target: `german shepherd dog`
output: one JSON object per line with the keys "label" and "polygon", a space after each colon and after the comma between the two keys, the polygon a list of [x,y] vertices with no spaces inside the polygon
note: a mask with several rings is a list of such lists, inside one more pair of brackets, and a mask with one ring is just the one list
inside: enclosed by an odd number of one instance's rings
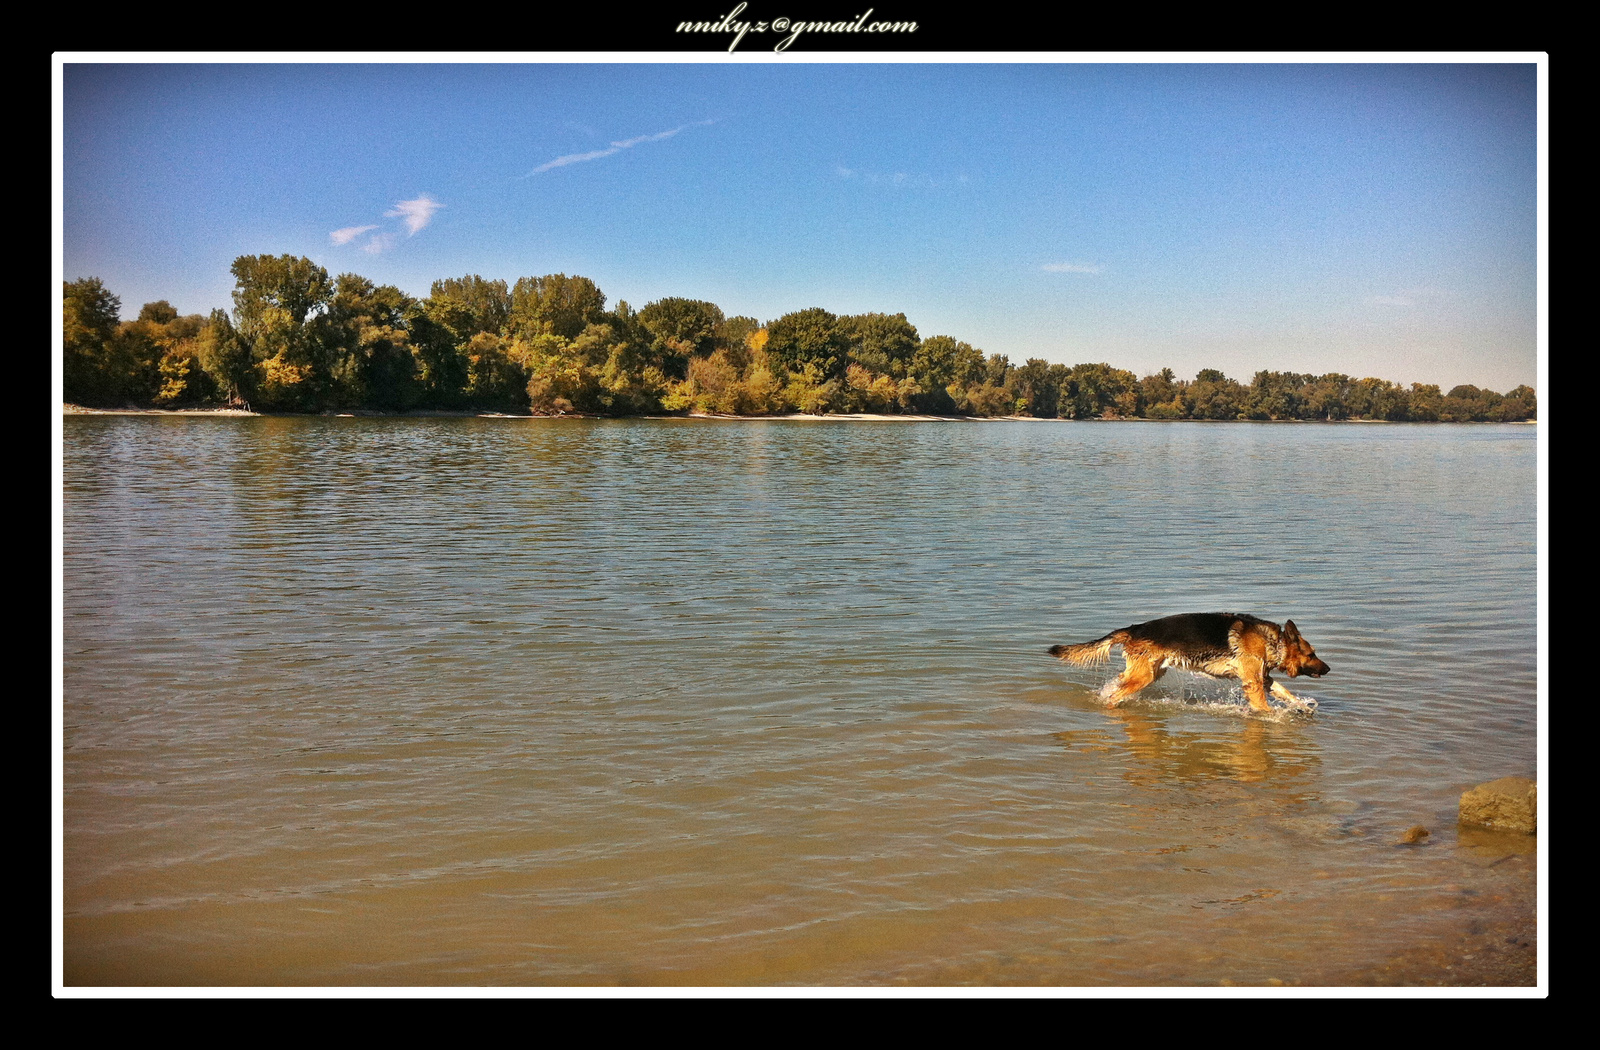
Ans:
{"label": "german shepherd dog", "polygon": [[1090,642],[1052,646],[1049,653],[1075,665],[1092,665],[1107,661],[1114,646],[1122,645],[1126,669],[1100,691],[1107,706],[1117,706],[1160,678],[1168,668],[1176,667],[1220,678],[1238,679],[1253,711],[1270,711],[1268,693],[1287,703],[1301,704],[1301,700],[1267,674],[1281,669],[1291,677],[1306,675],[1319,678],[1330,671],[1290,620],[1282,626],[1246,614],[1224,613],[1193,613],[1175,615],[1132,625]]}

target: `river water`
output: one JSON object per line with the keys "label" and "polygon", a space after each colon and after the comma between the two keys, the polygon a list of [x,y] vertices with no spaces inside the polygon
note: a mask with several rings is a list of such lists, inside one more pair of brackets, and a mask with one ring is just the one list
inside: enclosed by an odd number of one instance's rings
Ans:
{"label": "river water", "polygon": [[[66,985],[1051,985],[1083,987],[1531,982],[1533,854],[1522,837],[1457,831],[1456,798],[1479,781],[1537,771],[1535,426],[68,416],[64,421],[61,944]],[[1101,707],[1095,692],[1118,668],[1069,668],[1045,650],[1165,614],[1205,609],[1294,619],[1333,673],[1285,683],[1319,703],[1315,713],[1249,714],[1236,685],[1174,672],[1119,710]]]}

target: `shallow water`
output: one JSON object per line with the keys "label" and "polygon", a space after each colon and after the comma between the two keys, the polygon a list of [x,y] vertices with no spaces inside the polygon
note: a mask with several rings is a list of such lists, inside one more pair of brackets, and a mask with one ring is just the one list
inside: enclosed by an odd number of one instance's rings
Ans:
{"label": "shallow water", "polygon": [[[1483,779],[1535,772],[1535,427],[472,419],[93,417],[64,419],[64,959],[67,984],[938,984],[1162,985],[1379,983],[1430,979],[1393,966],[1404,954],[1499,938],[1532,885],[1533,859],[1514,840],[1462,838],[1453,824],[1458,793]],[[1333,673],[1285,683],[1320,703],[1315,714],[1250,715],[1236,687],[1175,672],[1120,710],[1103,709],[1094,692],[1116,669],[1067,668],[1044,650],[1163,614],[1214,608],[1295,620]],[[1433,831],[1421,846],[1397,843],[1417,823]]]}

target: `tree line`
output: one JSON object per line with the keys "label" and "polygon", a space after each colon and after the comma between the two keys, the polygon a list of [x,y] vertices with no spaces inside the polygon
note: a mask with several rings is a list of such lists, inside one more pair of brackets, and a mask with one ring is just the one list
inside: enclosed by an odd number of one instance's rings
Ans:
{"label": "tree line", "polygon": [[453,410],[612,415],[700,412],[738,415],[855,412],[1066,418],[1520,421],[1536,418],[1535,392],[1525,384],[1503,395],[1473,386],[1401,385],[1374,378],[1259,371],[1247,385],[1209,368],[1184,381],[1167,368],[1142,378],[1106,363],[1053,364],[1034,357],[1020,365],[944,334],[922,338],[902,313],[837,315],[815,306],[767,322],[726,314],[710,301],[666,297],[636,310],[621,300],[608,310],[606,297],[590,278],[554,274],[508,282],[472,275],[435,281],[424,300],[349,272],[336,276],[304,257],[256,255],[234,260],[233,310],[181,316],[166,300],[145,304],[134,321],[120,320],[121,301],[95,277],[64,283],[64,399],[88,407],[242,407],[283,412]]}

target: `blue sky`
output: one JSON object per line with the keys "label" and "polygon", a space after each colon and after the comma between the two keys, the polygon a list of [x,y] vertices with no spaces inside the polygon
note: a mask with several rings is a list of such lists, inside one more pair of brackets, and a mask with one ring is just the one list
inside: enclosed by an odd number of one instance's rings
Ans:
{"label": "blue sky", "polygon": [[63,64],[62,278],[100,277],[132,318],[144,302],[167,298],[184,314],[229,306],[235,256],[291,253],[425,297],[433,280],[474,273],[507,280],[558,272],[592,277],[612,302],[690,296],[763,321],[815,305],[837,313],[904,312],[924,337],[946,333],[1013,360],[1104,361],[1143,374],[1170,366],[1183,378],[1212,366],[1246,382],[1260,368],[1507,389],[1537,380],[1536,74],[1533,64],[1161,64],[822,62],[792,60],[492,64]]}

